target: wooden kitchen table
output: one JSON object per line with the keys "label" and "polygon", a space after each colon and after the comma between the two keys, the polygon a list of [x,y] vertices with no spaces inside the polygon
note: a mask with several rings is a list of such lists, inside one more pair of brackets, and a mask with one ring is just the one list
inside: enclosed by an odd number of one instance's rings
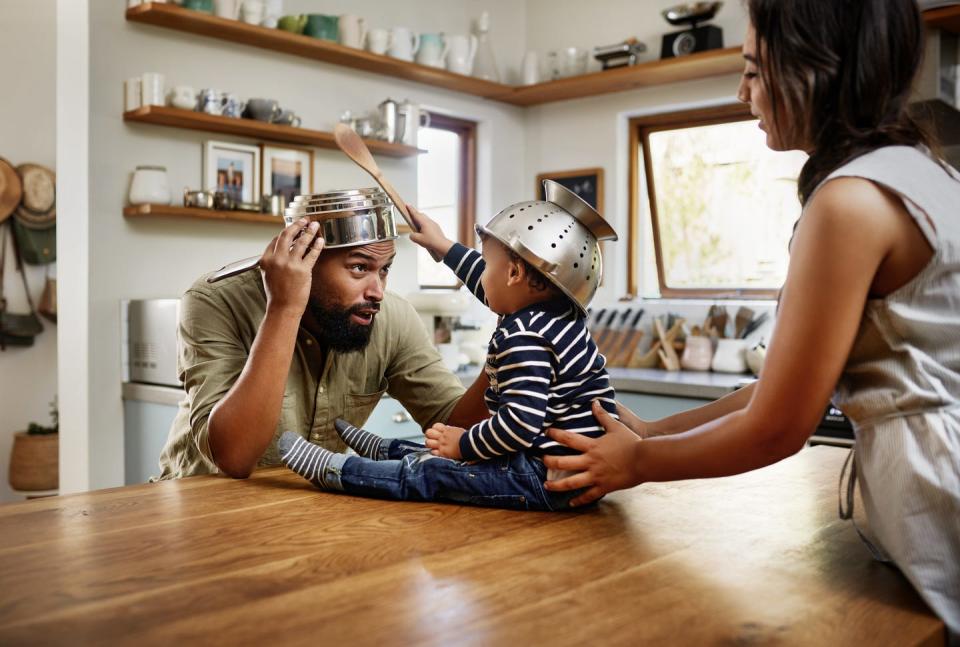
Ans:
{"label": "wooden kitchen table", "polygon": [[155,644],[450,645],[583,645],[694,644],[884,645],[943,644],[945,629],[896,570],[873,561],[850,525],[837,519],[837,479],[846,451],[818,446],[763,470],[733,478],[647,485],[608,496],[598,507],[575,513],[528,513],[435,504],[397,503],[322,493],[283,468],[260,470],[247,480],[199,477],[0,506],[0,644]]}

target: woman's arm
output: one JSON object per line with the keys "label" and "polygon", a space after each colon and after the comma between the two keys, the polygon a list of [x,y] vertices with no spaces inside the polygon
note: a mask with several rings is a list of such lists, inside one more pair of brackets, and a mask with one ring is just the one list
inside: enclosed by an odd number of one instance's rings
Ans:
{"label": "woman's arm", "polygon": [[585,453],[578,456],[545,458],[548,466],[564,470],[582,470],[579,474],[548,484],[550,490],[591,489],[573,501],[577,504],[586,503],[614,489],[644,482],[723,476],[758,468],[785,458],[800,449],[816,425],[840,375],[861,322],[866,300],[879,267],[895,244],[902,219],[911,220],[900,202],[868,181],[856,179],[838,179],[825,186],[806,209],[793,242],[789,272],[782,297],[776,331],[767,353],[764,369],[745,408],[735,410],[680,434],[630,440],[615,423],[607,427],[608,435],[598,440],[574,438],[553,430],[550,435]]}
{"label": "woman's arm", "polygon": [[727,395],[717,400],[696,408],[678,413],[655,421],[647,421],[640,418],[633,412],[617,401],[617,412],[622,422],[632,431],[641,438],[669,435],[685,431],[746,407],[754,391],[755,386],[754,382]]}

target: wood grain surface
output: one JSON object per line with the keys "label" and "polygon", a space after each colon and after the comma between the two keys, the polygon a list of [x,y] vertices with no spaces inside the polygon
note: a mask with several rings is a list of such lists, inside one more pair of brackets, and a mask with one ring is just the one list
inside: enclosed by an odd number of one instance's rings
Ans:
{"label": "wood grain surface", "polygon": [[385,502],[320,492],[282,467],[258,471],[248,480],[202,477],[45,499],[0,507],[0,645],[39,644],[260,644],[441,645],[832,644],[944,644],[944,628],[895,569],[873,562],[851,526],[836,516],[837,481],[844,450],[818,446],[764,470],[733,478],[647,485],[611,495],[593,509],[567,513],[528,513],[437,504]]}

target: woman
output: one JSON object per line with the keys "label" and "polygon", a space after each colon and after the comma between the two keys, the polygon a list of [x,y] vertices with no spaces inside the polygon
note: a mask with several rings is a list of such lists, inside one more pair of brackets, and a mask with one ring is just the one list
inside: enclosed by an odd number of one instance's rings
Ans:
{"label": "woman", "polygon": [[[960,211],[960,175],[932,155],[928,139],[906,112],[910,89],[923,54],[923,25],[914,0],[748,0],[750,25],[743,49],[745,69],[737,95],[759,119],[771,150],[803,149],[810,156],[798,180],[803,211],[793,235],[789,270],[778,307],[778,323],[760,379],[755,384],[707,406],[649,424],[623,410],[625,426],[595,408],[608,433],[602,439],[587,439],[552,430],[553,438],[585,453],[578,456],[546,458],[549,468],[581,472],[546,485],[551,490],[590,489],[572,503],[585,504],[610,491],[646,482],[732,475],[768,465],[801,450],[831,398],[853,421],[857,439],[852,478],[859,476],[875,555],[893,561],[946,623],[955,642],[960,631]],[[829,313],[829,335],[822,334],[824,313]]]}

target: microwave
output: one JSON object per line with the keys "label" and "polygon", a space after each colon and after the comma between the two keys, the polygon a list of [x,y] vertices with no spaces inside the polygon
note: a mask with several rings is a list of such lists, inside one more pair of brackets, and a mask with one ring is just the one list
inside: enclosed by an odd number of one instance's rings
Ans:
{"label": "microwave", "polygon": [[176,387],[183,387],[177,372],[177,333],[179,318],[179,299],[146,299],[124,301],[126,342],[124,354],[128,381]]}

